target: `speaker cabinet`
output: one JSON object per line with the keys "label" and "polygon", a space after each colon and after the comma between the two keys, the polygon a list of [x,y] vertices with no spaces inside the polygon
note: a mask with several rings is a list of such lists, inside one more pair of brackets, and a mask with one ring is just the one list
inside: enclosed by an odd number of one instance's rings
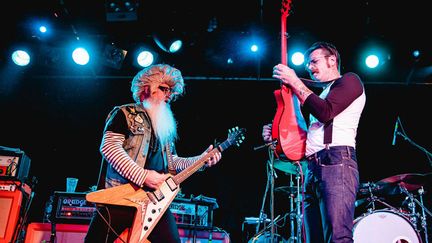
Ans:
{"label": "speaker cabinet", "polygon": [[0,181],[0,243],[6,243],[13,242],[16,238],[19,232],[17,232],[20,226],[22,213],[27,202],[30,194],[30,188],[25,183],[21,187],[21,183],[17,181]]}
{"label": "speaker cabinet", "polygon": [[[54,242],[61,243],[79,243],[83,242],[89,226],[88,225],[72,224],[56,224],[55,227],[56,234],[55,235],[56,241]],[[26,236],[25,239],[25,243],[39,243],[44,241],[49,243],[51,235],[51,223],[30,223],[27,228]]]}
{"label": "speaker cabinet", "polygon": [[[205,243],[209,242],[218,243],[228,243],[230,242],[229,238],[227,234],[223,232],[209,231],[186,229],[179,228],[179,232],[180,238],[182,243],[190,243],[194,242],[199,243]],[[56,243],[83,243],[86,234],[88,230],[88,225],[72,224],[56,224]],[[25,239],[25,243],[39,243],[43,241],[49,242],[51,234],[51,223],[30,223],[27,228],[27,231]]]}

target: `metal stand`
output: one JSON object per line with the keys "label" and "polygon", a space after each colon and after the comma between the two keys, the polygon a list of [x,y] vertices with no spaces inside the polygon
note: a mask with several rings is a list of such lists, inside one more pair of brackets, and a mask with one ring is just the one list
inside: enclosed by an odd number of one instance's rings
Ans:
{"label": "metal stand", "polygon": [[430,242],[427,240],[429,239],[428,235],[427,226],[427,222],[426,213],[424,213],[428,210],[423,206],[423,200],[424,188],[422,187],[418,190],[419,194],[420,202],[419,206],[420,205],[422,209],[421,224],[422,227],[424,231],[425,241],[425,243],[426,243]]}
{"label": "metal stand", "polygon": [[376,202],[378,202],[386,206],[386,207],[394,210],[397,211],[397,208],[383,201],[379,198],[373,194],[373,190],[378,187],[377,186],[376,184],[372,182],[368,182],[366,185],[368,189],[369,196],[367,199],[368,202],[369,200],[369,204],[365,207],[369,207],[371,204],[371,208],[368,208],[368,212],[374,212],[376,209]]}
{"label": "metal stand", "polygon": [[[274,160],[274,152],[276,144],[276,141],[255,148],[255,150],[265,147],[268,147],[269,156],[270,158],[267,165],[269,169],[267,171],[267,180],[265,192],[263,196],[262,204],[258,220],[256,227],[256,234],[252,237],[251,241],[254,242],[270,228],[270,243],[274,242],[275,231],[274,228],[275,223],[274,212],[274,179],[276,175],[273,164]],[[268,226],[265,225],[267,221],[267,216],[264,212],[264,209],[268,191],[270,191],[270,196],[269,200],[270,208],[270,225]],[[262,221],[264,226],[260,232],[260,228]]]}
{"label": "metal stand", "polygon": [[428,151],[424,148],[416,143],[407,136],[403,128],[402,123],[398,116],[398,120],[397,120],[400,125],[402,132],[397,131],[396,134],[396,135],[400,135],[402,137],[412,145],[419,149],[425,153],[429,161],[430,166],[432,166],[432,153]]}
{"label": "metal stand", "polygon": [[[290,224],[291,234],[288,240],[289,243],[301,243],[302,227],[302,208],[301,189],[302,185],[301,176],[302,178],[301,164],[299,161],[295,162],[298,166],[295,173],[290,173],[290,177],[289,188],[296,188],[295,192],[289,192],[290,200],[290,212],[283,217],[279,215],[275,218],[274,215],[274,193],[275,189],[274,187],[275,183],[274,179],[277,178],[274,165],[274,152],[276,148],[276,141],[255,148],[255,150],[268,147],[269,159],[267,162],[267,182],[265,192],[263,196],[262,205],[260,211],[259,218],[246,218],[246,223],[252,223],[252,221],[256,222],[256,230],[255,234],[249,242],[256,242],[259,237],[268,235],[270,229],[270,240],[265,242],[274,243],[272,242],[280,236],[275,233],[275,227],[276,223],[283,219],[288,215],[290,216]],[[269,202],[270,206],[270,219],[267,219],[267,216],[264,212],[265,204],[268,192],[270,192]],[[260,230],[262,222],[264,224],[262,230]],[[287,163],[295,163],[291,162],[287,161]],[[265,225],[268,221],[269,225]]]}
{"label": "metal stand", "polygon": [[[302,216],[301,205],[302,201],[301,194],[301,177],[302,173],[298,166],[296,175],[290,174],[290,188],[296,188],[296,192],[290,192],[290,230],[291,234],[289,240],[288,238],[288,243],[301,243],[302,239],[301,235],[302,223]],[[299,162],[299,166],[301,166],[300,164]]]}
{"label": "metal stand", "polygon": [[403,185],[400,185],[400,187],[401,191],[407,195],[410,201],[409,204],[408,208],[410,209],[410,219],[417,231],[417,226],[418,220],[417,218],[418,216],[415,209],[415,204],[419,205],[422,209],[422,213],[420,218],[421,222],[421,226],[423,229],[425,241],[425,243],[428,243],[428,239],[427,222],[426,213],[432,216],[432,213],[424,206],[423,202],[423,198],[424,190],[422,186],[419,190],[418,189],[420,201],[415,198]]}

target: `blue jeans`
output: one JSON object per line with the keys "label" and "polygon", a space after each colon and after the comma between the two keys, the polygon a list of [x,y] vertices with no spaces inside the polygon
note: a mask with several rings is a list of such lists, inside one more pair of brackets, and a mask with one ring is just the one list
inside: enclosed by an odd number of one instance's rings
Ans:
{"label": "blue jeans", "polygon": [[308,169],[306,173],[304,185],[305,192],[304,199],[304,223],[307,243],[353,242],[353,225],[356,195],[359,185],[359,176],[355,148],[347,146],[335,146],[320,151],[308,157]]}

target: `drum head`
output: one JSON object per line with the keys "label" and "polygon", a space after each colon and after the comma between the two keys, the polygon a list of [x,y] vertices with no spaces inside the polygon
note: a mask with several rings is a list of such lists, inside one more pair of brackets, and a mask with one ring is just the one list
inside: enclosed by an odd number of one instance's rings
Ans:
{"label": "drum head", "polygon": [[377,210],[359,218],[354,221],[354,242],[357,243],[383,242],[394,243],[422,243],[418,233],[408,219],[398,213],[391,210]]}

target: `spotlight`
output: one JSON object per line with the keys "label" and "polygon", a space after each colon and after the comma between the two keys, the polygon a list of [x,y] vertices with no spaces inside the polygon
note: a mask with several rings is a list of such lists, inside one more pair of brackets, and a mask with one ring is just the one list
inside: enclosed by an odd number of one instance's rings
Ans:
{"label": "spotlight", "polygon": [[154,41],[157,45],[160,48],[164,51],[169,53],[173,53],[178,52],[181,48],[183,44],[183,42],[180,38],[173,36],[167,36],[157,35],[153,35],[153,39]]}
{"label": "spotlight", "polygon": [[127,53],[127,51],[116,47],[113,43],[109,44],[106,44],[102,55],[103,57],[103,61],[105,65],[111,67],[111,68],[120,69]]}
{"label": "spotlight", "polygon": [[88,52],[85,48],[81,47],[77,47],[72,53],[72,57],[74,62],[79,65],[87,65],[90,60],[90,56]]}
{"label": "spotlight", "polygon": [[30,57],[29,53],[23,50],[17,50],[13,52],[11,57],[13,62],[17,65],[20,66],[27,66],[30,62]]}
{"label": "spotlight", "polygon": [[154,57],[153,53],[147,50],[142,50],[138,55],[136,60],[139,66],[143,67],[147,67],[153,64],[155,58]]}
{"label": "spotlight", "polygon": [[129,21],[136,21],[137,19],[137,11],[139,4],[137,0],[106,0],[105,4],[106,14],[106,20],[110,22]]}

